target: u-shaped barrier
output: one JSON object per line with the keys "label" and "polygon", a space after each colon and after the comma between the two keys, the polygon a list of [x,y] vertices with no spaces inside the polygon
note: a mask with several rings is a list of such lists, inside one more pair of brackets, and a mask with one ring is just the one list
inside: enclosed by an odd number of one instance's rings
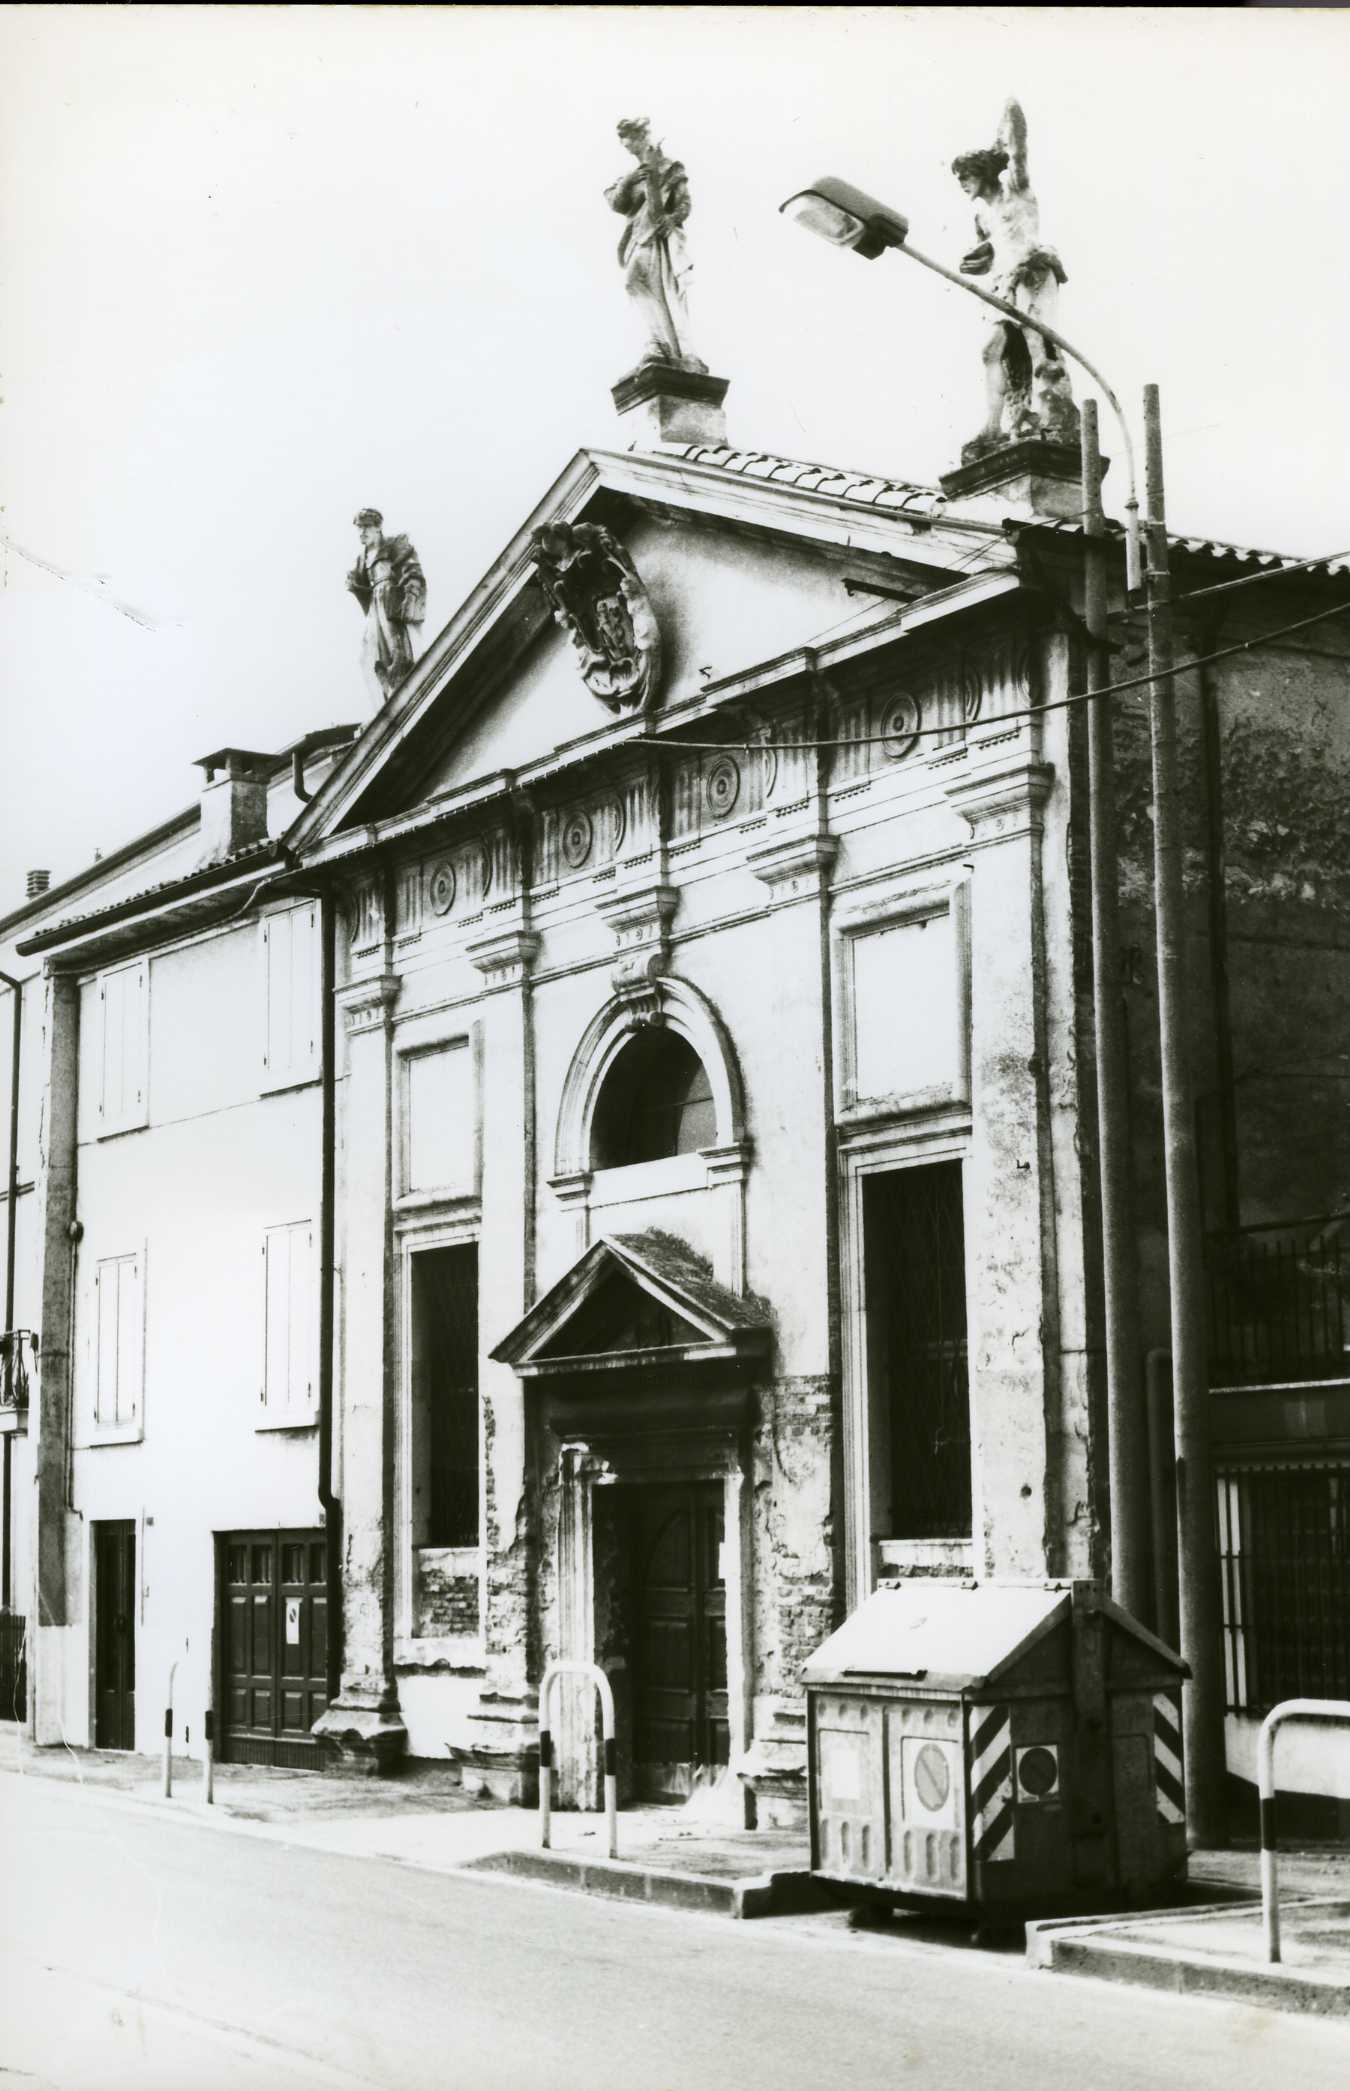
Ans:
{"label": "u-shaped barrier", "polygon": [[1350,1701],[1295,1699],[1277,1704],[1262,1722],[1258,1739],[1258,1788],[1260,1812],[1263,1925],[1267,1961],[1280,1963],[1281,1951],[1277,1871],[1278,1836],[1277,1832],[1274,1769],[1274,1748],[1277,1731],[1285,1722],[1297,1719],[1350,1722]]}
{"label": "u-shaped barrier", "polygon": [[604,1788],[608,1857],[617,1858],[617,1769],[613,1691],[608,1677],[598,1665],[580,1661],[557,1661],[546,1666],[540,1688],[539,1773],[540,1847],[549,1850],[551,1842],[553,1735],[549,1720],[549,1697],[556,1679],[567,1674],[586,1676],[595,1684],[600,1696],[604,1761]]}

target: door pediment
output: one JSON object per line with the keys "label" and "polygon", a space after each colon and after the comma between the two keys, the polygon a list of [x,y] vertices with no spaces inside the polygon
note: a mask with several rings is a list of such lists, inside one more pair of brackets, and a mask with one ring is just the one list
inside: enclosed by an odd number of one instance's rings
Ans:
{"label": "door pediment", "polygon": [[510,1364],[523,1378],[543,1378],[647,1367],[654,1364],[742,1361],[763,1357],[772,1339],[767,1311],[758,1301],[738,1296],[719,1283],[692,1249],[674,1237],[654,1232],[608,1237],[595,1243],[490,1353],[495,1360]]}

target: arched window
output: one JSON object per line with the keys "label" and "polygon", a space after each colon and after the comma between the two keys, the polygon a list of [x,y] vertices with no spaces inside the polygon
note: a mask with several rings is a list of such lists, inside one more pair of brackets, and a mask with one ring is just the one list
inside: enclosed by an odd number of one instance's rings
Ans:
{"label": "arched window", "polygon": [[618,1167],[696,1151],[716,1143],[717,1127],[714,1101],[708,1075],[694,1048],[675,1031],[661,1026],[636,1031],[616,1056],[597,1101],[593,1123],[591,1165],[596,1168]]}

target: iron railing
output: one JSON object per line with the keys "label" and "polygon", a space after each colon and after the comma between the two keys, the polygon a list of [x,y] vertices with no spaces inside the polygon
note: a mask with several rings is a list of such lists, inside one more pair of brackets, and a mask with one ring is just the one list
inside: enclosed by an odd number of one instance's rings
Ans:
{"label": "iron railing", "polygon": [[1335,1214],[1281,1223],[1270,1223],[1208,1238],[1210,1383],[1214,1386],[1275,1384],[1350,1377],[1350,1214]]}
{"label": "iron railing", "polygon": [[0,1610],[0,1720],[23,1721],[27,1716],[26,1619],[7,1610]]}
{"label": "iron railing", "polygon": [[1216,1478],[1228,1711],[1258,1713],[1286,1699],[1350,1697],[1350,1460],[1299,1461],[1222,1466]]}

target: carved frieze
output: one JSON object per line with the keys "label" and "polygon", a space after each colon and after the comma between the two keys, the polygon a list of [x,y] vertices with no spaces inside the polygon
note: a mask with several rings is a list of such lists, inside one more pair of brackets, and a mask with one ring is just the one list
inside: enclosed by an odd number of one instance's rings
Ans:
{"label": "carved frieze", "polygon": [[433,915],[442,917],[450,913],[455,903],[458,881],[453,863],[447,858],[438,861],[430,866],[427,873],[427,895],[428,905]]}
{"label": "carved frieze", "polygon": [[539,820],[539,842],[535,872],[538,885],[553,886],[560,878],[584,871],[598,874],[614,864],[624,846],[628,828],[625,790],[610,789],[579,802],[541,809]]}
{"label": "carved frieze", "polygon": [[[722,826],[763,816],[770,803],[787,802],[796,796],[791,789],[795,774],[791,753],[780,758],[773,726],[756,716],[742,714],[727,725],[728,743],[726,750],[693,752],[683,759],[672,758],[670,781],[671,843],[684,846]],[[786,718],[776,731],[790,741],[802,737],[800,722]]]}
{"label": "carved frieze", "polygon": [[556,621],[574,645],[585,685],[614,713],[645,708],[659,695],[662,650],[660,631],[652,604],[631,556],[607,528],[598,524],[555,522],[534,531],[532,552],[539,581]]}
{"label": "carved frieze", "polygon": [[354,953],[376,948],[382,941],[384,934],[384,914],[380,882],[371,878],[362,882],[355,888],[350,907],[351,939]]}

